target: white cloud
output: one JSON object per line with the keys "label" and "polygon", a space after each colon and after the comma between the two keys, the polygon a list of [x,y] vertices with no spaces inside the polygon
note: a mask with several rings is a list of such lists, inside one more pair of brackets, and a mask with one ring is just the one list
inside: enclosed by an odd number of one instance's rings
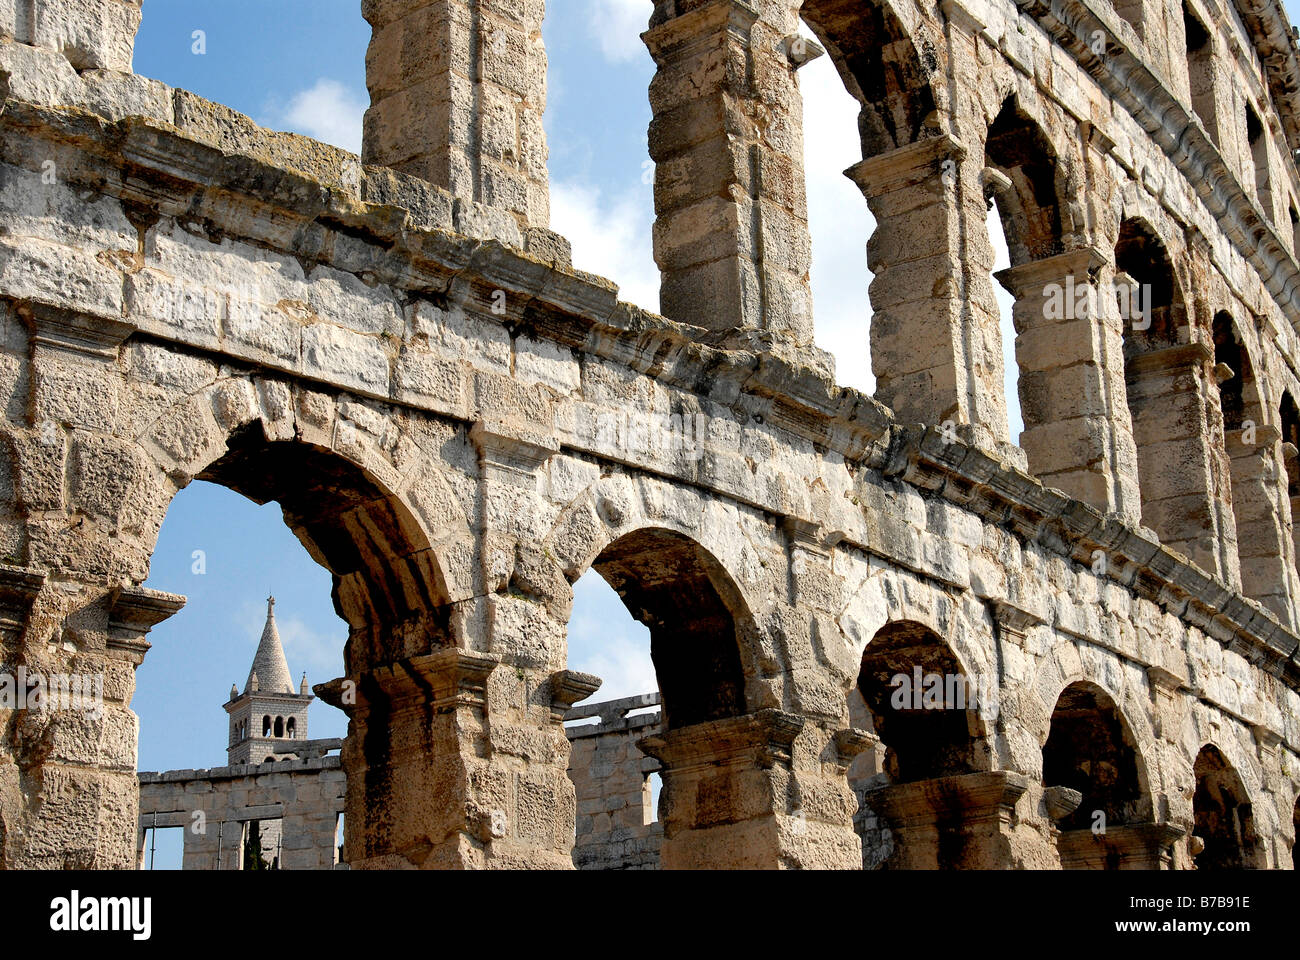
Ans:
{"label": "white cloud", "polygon": [[277,628],[295,681],[299,680],[303,672],[307,673],[309,685],[330,680],[344,673],[343,649],[346,639],[346,626],[341,624],[338,634],[320,633],[299,617],[277,618]]}
{"label": "white cloud", "polygon": [[293,95],[283,110],[274,110],[273,124],[359,154],[361,150],[363,116],[368,104],[368,100],[333,79],[321,78],[312,86]]}
{"label": "white cloud", "polygon": [[658,312],[660,275],[653,258],[652,243],[653,205],[648,187],[610,196],[591,184],[577,181],[553,181],[550,188],[551,228],[567,238],[572,245],[574,265],[578,268],[610,279],[619,284],[621,300]]}
{"label": "white cloud", "polygon": [[647,29],[651,5],[644,0],[594,0],[588,26],[589,36],[596,41],[605,59],[613,63],[624,63],[642,56],[648,57],[648,51],[639,35]]}

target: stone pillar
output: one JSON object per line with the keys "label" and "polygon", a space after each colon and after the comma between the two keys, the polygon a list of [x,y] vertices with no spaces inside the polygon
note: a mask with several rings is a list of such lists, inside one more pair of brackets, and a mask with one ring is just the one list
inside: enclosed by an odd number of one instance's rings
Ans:
{"label": "stone pillar", "polygon": [[1108,825],[1103,833],[1094,834],[1091,829],[1064,831],[1056,838],[1062,869],[1159,870],[1172,869],[1174,861],[1174,845],[1186,837],[1188,829],[1171,824],[1150,822],[1135,824]]}
{"label": "stone pillar", "polygon": [[1221,453],[1211,446],[1212,431],[1206,415],[1210,405],[1212,351],[1202,343],[1192,343],[1148,351],[1131,358],[1126,369],[1126,388],[1138,458],[1138,468],[1142,501],[1142,523],[1155,531],[1163,544],[1185,555],[1208,572],[1234,585],[1240,578],[1236,560],[1236,532],[1231,518],[1228,476],[1224,476]]}
{"label": "stone pillar", "polygon": [[183,816],[183,852],[182,869],[188,871],[196,870],[207,871],[217,870],[228,871],[242,869],[247,821],[236,819],[225,819],[230,812],[228,798],[222,797],[225,805],[210,812],[204,831],[197,832],[188,828],[189,816]]}
{"label": "stone pillar", "polygon": [[[689,726],[644,739],[638,746],[662,765],[661,817],[665,828],[660,863],[663,869],[787,869],[792,868],[861,869],[861,846],[851,824],[855,802],[844,775],[858,743],[851,730],[831,736],[801,717],[771,709],[757,713]],[[830,757],[828,774],[819,758]]]}
{"label": "stone pillar", "polygon": [[0,36],[9,37],[18,42],[63,53],[76,70],[102,69],[128,73],[132,71],[134,41],[141,19],[141,0],[10,0],[0,4]]}
{"label": "stone pillar", "polygon": [[[345,859],[353,869],[524,868],[571,868],[574,816],[573,786],[566,775],[569,752],[561,718],[570,705],[599,686],[595,678],[561,672],[538,686],[527,672],[500,665],[497,659],[454,649],[446,649],[371,670],[355,680],[336,680],[315,689],[322,699],[345,710],[351,720],[341,756],[347,776]],[[546,720],[538,721],[529,711],[540,706]]]}
{"label": "stone pillar", "polygon": [[795,71],[823,51],[813,42],[795,36],[799,24],[792,5],[766,4],[752,6],[742,0],[709,0],[677,15],[677,4],[659,0],[650,29],[642,36],[659,68],[649,88],[653,117],[649,134],[650,155],[656,164],[654,254],[662,273],[661,312],[670,318],[708,328],[719,345],[744,349],[807,348],[813,343],[812,301],[809,280],[811,257],[803,166],[802,107]]}
{"label": "stone pillar", "polygon": [[1270,609],[1284,625],[1294,628],[1299,624],[1294,598],[1300,596],[1293,539],[1288,532],[1289,520],[1283,503],[1287,496],[1288,478],[1279,452],[1281,435],[1276,426],[1257,423],[1252,441],[1250,427],[1228,431],[1225,438],[1231,473],[1232,505],[1236,527],[1242,591]]}
{"label": "stone pillar", "polygon": [[964,298],[966,233],[974,229],[985,230],[985,200],[963,182],[979,178],[969,174],[965,148],[947,133],[872,157],[845,171],[864,194],[878,225],[867,246],[868,264],[874,276],[869,292],[873,310],[870,332],[872,366],[877,382],[876,396],[904,421],[940,425],[950,421],[961,438],[1011,457],[1021,456],[1007,442],[1007,420],[996,315],[969,307]]}
{"label": "stone pillar", "polygon": [[349,714],[349,731],[340,755],[347,777],[345,858],[354,869],[463,867],[481,865],[485,846],[506,833],[505,810],[473,803],[474,754],[486,736],[486,680],[496,662],[451,649],[374,670],[353,681],[352,677],[315,688],[319,696]]}
{"label": "stone pillar", "polygon": [[[13,711],[0,750],[0,866],[22,869],[133,869],[137,862],[138,794],[136,775],[138,720],[129,707],[134,690],[134,674],[150,645],[144,638],[151,628],[183,607],[184,598],[138,587],[122,587],[106,592],[65,582],[57,588],[43,587],[42,573],[5,567],[0,574],[0,599],[10,616],[0,668],[17,690],[24,687],[25,704]],[[17,632],[24,636],[21,645],[11,642]]]}
{"label": "stone pillar", "polygon": [[1111,310],[1107,310],[1095,278],[1106,257],[1089,246],[1003,270],[995,276],[1015,298],[1013,310],[1021,408],[1025,427],[1020,439],[1031,473],[1043,482],[1102,510],[1136,522],[1140,517],[1140,498],[1137,482],[1136,452],[1126,418],[1113,416],[1116,409],[1123,407],[1125,394],[1122,333]]}
{"label": "stone pillar", "polygon": [[286,792],[281,828],[281,869],[289,869],[329,870],[334,868],[337,855],[335,843],[338,815],[344,810],[346,777],[341,770],[321,770],[315,777],[297,776]]}
{"label": "stone pillar", "polygon": [[364,0],[361,11],[374,30],[366,58],[366,78],[372,102],[364,117],[363,161],[423,178],[461,198],[510,212],[522,227],[549,225],[547,150],[542,123],[546,97],[546,58],[541,31],[545,0]]}
{"label": "stone pillar", "polygon": [[1029,787],[1027,777],[1009,770],[944,777],[876,788],[865,793],[862,803],[878,817],[889,832],[893,848],[882,869],[1008,869],[1039,865],[1044,861],[1042,834],[1018,818],[1015,807]]}

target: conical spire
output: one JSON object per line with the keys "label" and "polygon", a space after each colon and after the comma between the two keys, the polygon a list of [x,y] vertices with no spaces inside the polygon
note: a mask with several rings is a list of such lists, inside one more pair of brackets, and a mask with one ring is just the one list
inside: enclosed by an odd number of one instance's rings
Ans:
{"label": "conical spire", "polygon": [[269,597],[268,602],[268,610],[266,622],[257,651],[250,670],[246,691],[250,689],[255,677],[259,690],[264,692],[285,693],[295,693],[291,677],[274,618],[274,597]]}

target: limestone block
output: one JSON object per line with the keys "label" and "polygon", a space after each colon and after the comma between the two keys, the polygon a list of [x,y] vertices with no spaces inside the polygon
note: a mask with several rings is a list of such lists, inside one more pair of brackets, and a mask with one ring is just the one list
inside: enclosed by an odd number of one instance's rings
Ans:
{"label": "limestone block", "polygon": [[0,5],[0,37],[62,53],[76,70],[101,69],[130,72],[135,36],[141,17],[140,0],[48,0],[34,5],[19,0],[4,0]]}

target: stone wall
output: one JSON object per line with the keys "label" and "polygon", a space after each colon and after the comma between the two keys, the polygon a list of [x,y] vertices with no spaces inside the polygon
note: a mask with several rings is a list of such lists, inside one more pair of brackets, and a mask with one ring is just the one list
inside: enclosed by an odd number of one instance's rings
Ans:
{"label": "stone wall", "polygon": [[182,826],[184,838],[183,870],[242,870],[250,822],[259,822],[262,854],[267,863],[278,856],[280,869],[333,869],[339,862],[335,837],[344,808],[345,778],[338,756],[196,770],[179,770],[162,773],[142,772],[138,775],[140,804],[136,847],[139,865],[146,865],[149,829]]}
{"label": "stone wall", "polygon": [[[660,771],[659,763],[639,751],[637,740],[663,731],[659,710],[645,712],[663,701],[657,693],[575,707],[566,716],[566,732],[572,744],[568,775],[575,785],[576,809],[574,864],[578,869],[657,869],[663,829],[653,802],[650,775]],[[579,723],[589,718],[599,718],[597,723]]]}
{"label": "stone wall", "polygon": [[[572,269],[563,240],[474,180],[425,180],[295,136],[266,132],[228,109],[127,72],[133,4],[68,0],[41,7],[68,27],[36,28],[0,3],[0,392],[4,408],[0,664],[105,676],[99,716],[6,711],[0,741],[0,860],[12,866],[132,866],[136,827],[134,676],[149,630],[182,602],[140,587],[170,499],[195,477],[283,507],[285,521],[333,576],[335,604],[350,626],[342,677],[315,690],[348,713],[346,859],[353,867],[569,867],[579,813],[563,719],[600,681],[568,669],[566,631],[576,579],[595,568],[649,628],[664,719],[640,744],[662,767],[664,867],[909,866],[1290,866],[1300,749],[1295,523],[1300,273],[1287,209],[1300,188],[1291,152],[1300,142],[1295,41],[1277,4],[1255,3],[1233,24],[1200,0],[1188,7],[1211,30],[1192,96],[1190,34],[1178,3],[1124,12],[1098,1],[945,0],[936,11],[886,0],[805,0],[799,10],[859,101],[864,161],[850,169],[879,225],[869,245],[875,398],[837,386],[797,307],[806,265],[795,71],[810,50],[793,42],[790,5],[662,0],[653,13],[657,242],[670,317],[620,304],[615,285]],[[1004,222],[1013,266],[996,279],[1015,294],[1024,436],[1009,437],[987,215],[991,200]],[[893,701],[892,679],[914,671],[979,692],[970,702]],[[1055,288],[1104,290],[1088,310],[1047,310]],[[490,61],[498,48],[453,31],[457,51]],[[497,170],[484,131],[454,144]],[[1121,760],[1114,783],[1089,777],[1098,756]],[[1150,292],[1136,305],[1112,295],[1132,282]],[[1067,733],[1082,721],[1108,733],[1094,742]],[[414,109],[383,123],[442,122]],[[104,42],[66,41],[93,21]],[[495,66],[523,63],[509,41]]]}

